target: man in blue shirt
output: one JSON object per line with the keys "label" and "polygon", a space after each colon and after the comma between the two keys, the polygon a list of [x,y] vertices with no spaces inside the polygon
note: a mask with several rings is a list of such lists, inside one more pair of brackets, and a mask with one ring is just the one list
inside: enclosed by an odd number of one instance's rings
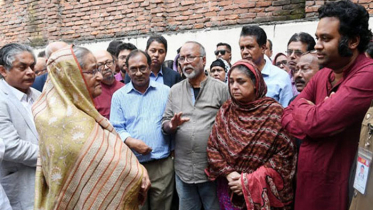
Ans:
{"label": "man in blue shirt", "polygon": [[273,98],[279,102],[283,107],[287,107],[289,101],[293,96],[291,84],[291,81],[288,74],[284,71],[265,60],[264,55],[265,54],[267,37],[264,30],[258,26],[243,26],[240,36],[239,43],[241,54],[242,59],[251,61],[256,64],[262,75],[267,86],[267,92],[266,96]]}
{"label": "man in blue shirt", "polygon": [[170,209],[173,194],[174,184],[174,174],[173,161],[170,156],[170,140],[161,133],[162,118],[166,105],[170,88],[160,83],[150,80],[151,69],[150,71],[151,59],[148,54],[140,50],[134,50],[127,57],[126,62],[129,77],[131,78],[131,82],[114,93],[112,100],[110,120],[123,141],[131,148],[136,155],[138,159],[148,171],[152,185],[148,193],[147,199],[144,205],[140,209]]}

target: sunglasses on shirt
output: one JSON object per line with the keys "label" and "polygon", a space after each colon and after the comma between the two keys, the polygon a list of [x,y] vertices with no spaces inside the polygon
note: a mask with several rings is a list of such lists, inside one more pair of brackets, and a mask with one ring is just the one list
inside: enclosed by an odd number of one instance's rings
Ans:
{"label": "sunglasses on shirt", "polygon": [[226,50],[217,50],[214,52],[216,56],[220,54],[219,53],[222,55],[226,55],[224,54],[229,51]]}

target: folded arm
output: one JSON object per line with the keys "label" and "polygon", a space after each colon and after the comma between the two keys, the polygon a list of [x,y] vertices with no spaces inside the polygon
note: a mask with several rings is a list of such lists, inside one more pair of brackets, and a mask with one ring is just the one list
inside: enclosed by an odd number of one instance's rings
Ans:
{"label": "folded arm", "polygon": [[[316,90],[315,84],[313,79],[307,86],[304,93],[303,92],[293,101],[289,107],[284,110],[284,114],[282,120],[282,125],[293,135],[298,138],[303,139],[307,136],[312,138],[316,138],[335,135],[337,133],[342,131],[349,126],[359,122],[366,112],[373,97],[372,75],[361,74],[355,76],[355,77],[339,88],[337,92],[320,103],[314,105],[308,102],[315,102],[310,93],[311,90]],[[308,85],[312,85],[309,89]]]}

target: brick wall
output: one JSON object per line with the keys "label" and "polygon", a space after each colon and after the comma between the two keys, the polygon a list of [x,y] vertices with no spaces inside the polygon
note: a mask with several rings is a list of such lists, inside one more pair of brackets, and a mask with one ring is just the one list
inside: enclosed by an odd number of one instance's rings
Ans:
{"label": "brick wall", "polygon": [[[336,1],[334,0],[306,0],[305,11],[306,15],[304,16],[307,18],[317,17],[317,12],[318,8],[319,8],[326,3],[329,2]],[[352,2],[360,4],[364,6],[370,14],[373,14],[373,0],[352,0]]]}
{"label": "brick wall", "polygon": [[[12,42],[26,43],[35,46],[43,46],[50,40],[61,40],[78,43],[82,42],[115,38],[139,36],[151,33],[161,33],[178,32],[210,28],[228,27],[238,25],[276,21],[301,19],[314,17],[318,7],[326,2],[323,0],[319,1],[309,0],[224,0],[220,1],[212,0],[93,0],[15,0],[11,1],[0,0],[0,46]],[[372,14],[373,5],[372,0],[355,0],[368,8]]]}

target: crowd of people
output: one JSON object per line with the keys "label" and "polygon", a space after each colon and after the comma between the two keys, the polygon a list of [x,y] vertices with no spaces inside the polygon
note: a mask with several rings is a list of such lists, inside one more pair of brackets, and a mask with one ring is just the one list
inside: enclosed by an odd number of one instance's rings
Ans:
{"label": "crowd of people", "polygon": [[295,33],[287,42],[287,51],[273,56],[272,42],[261,27],[256,25],[243,26],[239,38],[241,60],[232,63],[232,47],[227,43],[219,42],[214,53],[217,59],[207,65],[204,45],[196,41],[186,41],[178,50],[174,60],[166,61],[167,41],[162,35],[150,35],[144,51],[131,44],[113,40],[107,48],[92,52],[85,48],[60,41],[52,42],[36,57],[29,46],[12,42],[0,48],[0,210],[93,209],[192,210],[279,209],[312,210],[362,210],[371,208],[373,201],[373,183],[370,169],[373,156],[372,136],[373,132],[373,36],[368,24],[369,14],[365,8],[348,0],[326,3],[318,10],[319,20],[314,39],[310,34],[303,32]]}

